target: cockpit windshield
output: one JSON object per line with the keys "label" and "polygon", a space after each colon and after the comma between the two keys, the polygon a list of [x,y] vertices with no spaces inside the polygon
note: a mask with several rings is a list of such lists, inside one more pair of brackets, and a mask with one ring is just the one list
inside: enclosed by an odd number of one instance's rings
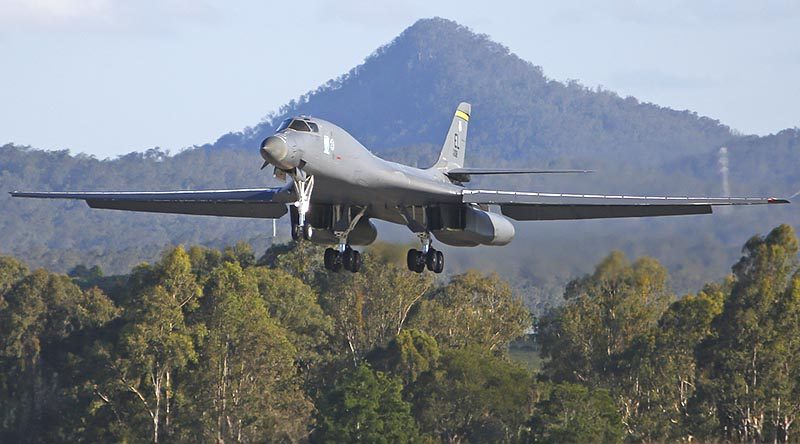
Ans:
{"label": "cockpit windshield", "polygon": [[282,121],[278,128],[275,131],[276,133],[282,131],[288,127],[292,121],[292,119],[290,118]]}
{"label": "cockpit windshield", "polygon": [[317,124],[313,122],[300,119],[294,119],[290,118],[283,121],[282,122],[275,131],[276,133],[284,130],[288,128],[296,131],[307,132],[320,132]]}
{"label": "cockpit windshield", "polygon": [[294,119],[289,126],[289,128],[298,131],[309,132],[311,131],[308,125],[305,121],[297,119]]}

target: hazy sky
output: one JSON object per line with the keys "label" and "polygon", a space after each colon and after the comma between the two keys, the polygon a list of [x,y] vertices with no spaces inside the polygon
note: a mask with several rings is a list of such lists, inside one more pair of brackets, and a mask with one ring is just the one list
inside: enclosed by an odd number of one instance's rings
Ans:
{"label": "hazy sky", "polygon": [[690,109],[719,120],[744,133],[765,134],[800,125],[800,1],[559,1],[545,2],[396,0],[388,2],[346,0],[289,2],[186,0],[0,0],[0,144],[10,142],[48,149],[68,149],[104,157],[157,146],[174,151],[190,145],[211,142],[224,133],[258,123],[270,111],[352,68],[419,18],[439,16],[454,20],[507,46],[520,57],[543,67],[546,76],[557,80],[576,79],[588,86],[597,86],[673,108]]}

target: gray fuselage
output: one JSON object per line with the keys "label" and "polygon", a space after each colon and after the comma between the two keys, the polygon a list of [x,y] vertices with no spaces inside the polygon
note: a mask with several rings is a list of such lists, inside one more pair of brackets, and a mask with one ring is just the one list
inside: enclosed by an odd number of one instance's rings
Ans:
{"label": "gray fuselage", "polygon": [[365,206],[369,217],[403,224],[407,223],[398,210],[403,207],[414,207],[435,204],[461,204],[462,187],[452,183],[444,173],[434,168],[421,169],[392,162],[377,157],[346,131],[336,125],[321,119],[303,117],[304,121],[316,124],[318,131],[300,131],[290,128],[283,128],[267,139],[265,143],[273,137],[279,138],[286,146],[285,155],[277,159],[262,151],[262,156],[276,167],[287,170],[301,166],[306,173],[314,176],[316,181],[311,199],[312,204],[331,204]]}

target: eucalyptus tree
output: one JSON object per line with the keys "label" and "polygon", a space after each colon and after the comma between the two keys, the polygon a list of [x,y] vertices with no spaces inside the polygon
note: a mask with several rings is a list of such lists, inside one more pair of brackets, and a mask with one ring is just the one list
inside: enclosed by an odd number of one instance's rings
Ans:
{"label": "eucalyptus tree", "polygon": [[595,386],[602,385],[612,372],[615,356],[625,351],[637,337],[648,332],[656,324],[672,298],[667,283],[667,270],[653,258],[641,258],[632,263],[619,251],[612,253],[600,262],[593,273],[574,280],[568,284],[564,296],[566,303],[541,320],[540,327],[540,338],[543,353],[550,358],[544,370],[555,379],[586,383]]}
{"label": "eucalyptus tree", "polygon": [[474,270],[470,270],[463,274],[454,276],[447,285],[438,288],[422,301],[410,325],[426,332],[435,338],[441,347],[463,347],[469,345],[479,345],[493,351],[500,351],[506,348],[511,341],[521,336],[532,324],[531,316],[521,300],[512,290],[509,285],[496,274],[484,275]]}
{"label": "eucalyptus tree", "polygon": [[800,269],[798,265],[798,240],[791,226],[781,225],[765,236],[754,236],[744,245],[742,258],[733,266],[734,281],[721,313],[712,323],[712,337],[699,350],[702,367],[701,379],[703,400],[714,405],[722,432],[731,437],[746,440],[776,440],[787,441],[792,438],[792,427],[800,412],[800,305]]}

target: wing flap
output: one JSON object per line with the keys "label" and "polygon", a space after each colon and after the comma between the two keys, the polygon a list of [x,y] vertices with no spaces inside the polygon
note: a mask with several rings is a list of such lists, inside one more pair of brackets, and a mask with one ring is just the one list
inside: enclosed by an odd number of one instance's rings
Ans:
{"label": "wing flap", "polygon": [[633,217],[647,217],[677,215],[707,214],[712,213],[711,205],[600,205],[596,204],[582,205],[568,204],[564,205],[552,204],[502,204],[501,209],[503,214],[516,220],[566,220]]}
{"label": "wing flap", "polygon": [[740,198],[673,197],[665,196],[637,196],[582,194],[541,193],[479,190],[464,190],[463,195],[463,202],[468,203],[499,205],[503,214],[516,220],[557,220],[662,216],[675,215],[708,214],[712,212],[712,206],[721,205],[750,205],[790,203],[785,199],[744,197]]}
{"label": "wing flap", "polygon": [[177,214],[261,218],[278,218],[287,213],[286,204],[294,200],[294,194],[290,187],[275,188],[224,190],[182,191],[138,192],[11,192],[14,197],[85,200],[91,208]]}
{"label": "wing flap", "polygon": [[180,202],[158,201],[137,201],[125,200],[121,201],[109,200],[94,200],[90,199],[86,201],[90,208],[101,209],[106,209],[173,214],[260,218],[281,218],[287,211],[286,204],[278,203],[254,203],[232,202]]}

